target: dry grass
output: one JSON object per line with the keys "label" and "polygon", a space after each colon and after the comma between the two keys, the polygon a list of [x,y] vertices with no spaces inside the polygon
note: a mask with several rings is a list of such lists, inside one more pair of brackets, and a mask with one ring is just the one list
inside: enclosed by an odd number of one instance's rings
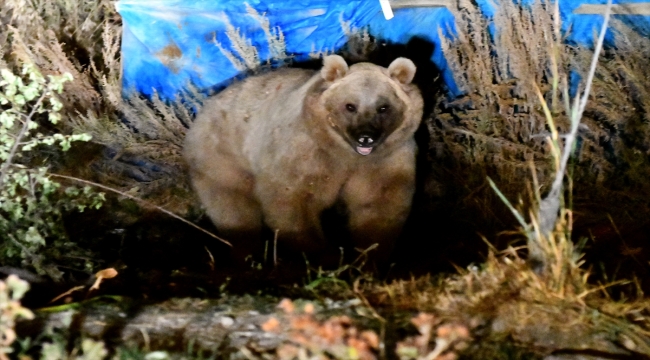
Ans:
{"label": "dry grass", "polygon": [[[539,88],[549,106],[557,132],[567,134],[571,123],[563,102],[570,99],[562,94],[562,79],[573,79],[572,73],[585,80],[593,53],[590,49],[573,47],[561,41],[559,20],[552,5],[534,1],[528,9],[504,1],[491,22],[471,3],[463,1],[456,11],[458,38],[443,43],[443,49],[457,81],[466,94],[458,99],[442,99],[435,116],[427,123],[431,134],[431,154],[436,162],[433,171],[441,185],[442,200],[464,210],[464,216],[474,219],[477,227],[511,226],[514,222],[501,222],[512,218],[500,200],[487,185],[486,178],[490,176],[508,199],[517,199],[532,180],[531,165],[534,165],[540,193],[546,195],[556,174],[547,140],[552,133],[534,87]],[[570,169],[577,193],[566,201],[572,202],[582,228],[606,221],[611,208],[620,209],[611,214],[615,223],[622,227],[644,224],[650,209],[640,199],[650,195],[650,187],[645,179],[650,175],[650,162],[647,156],[650,145],[647,122],[649,70],[643,63],[650,50],[648,40],[619,22],[613,21],[612,25],[617,39],[617,49],[606,48],[597,68],[590,96],[578,131],[577,154]],[[513,202],[520,209],[530,208],[535,197],[526,197]],[[487,28],[492,21],[498,33],[493,42]]]}
{"label": "dry grass", "polygon": [[[571,238],[575,212],[570,208],[572,188],[589,184],[590,195],[607,203],[620,204],[620,194],[614,199],[610,181],[631,180],[645,195],[648,189],[641,179],[648,174],[647,161],[628,162],[629,154],[648,143],[648,137],[641,135],[628,142],[628,129],[636,125],[635,133],[645,134],[647,127],[646,81],[650,73],[642,64],[648,41],[619,23],[614,26],[621,45],[616,49],[608,49],[598,67],[582,121],[578,128],[581,112],[567,90],[571,71],[586,79],[593,53],[589,50],[575,48],[562,43],[558,13],[551,4],[534,1],[529,8],[502,2],[493,19],[498,35],[492,37],[487,30],[489,22],[472,3],[462,3],[456,12],[458,38],[443,43],[443,49],[460,85],[467,95],[450,102],[443,98],[437,117],[429,122],[434,154],[450,157],[464,167],[455,179],[472,191],[464,201],[472,201],[478,218],[493,215],[502,200],[528,193],[528,197],[509,205],[522,227],[521,238],[532,240],[543,254],[545,265],[541,272],[535,271],[511,248],[497,257],[494,249],[482,267],[471,267],[437,285],[423,278],[393,283],[382,291],[372,290],[376,302],[432,312],[438,316],[463,323],[484,338],[509,338],[524,346],[536,348],[545,353],[590,349],[609,354],[650,354],[650,329],[645,318],[650,304],[643,300],[627,303],[612,303],[605,287],[588,284],[590,273],[584,270],[584,263]],[[581,142],[565,204],[562,196],[563,158],[571,149],[569,134],[573,123]],[[544,204],[550,198],[558,199],[559,213],[545,226]],[[481,187],[487,174],[506,195],[490,196],[488,187]],[[640,195],[636,192],[623,195],[628,198]],[[626,204],[625,211],[631,209],[635,204]],[[622,163],[629,165],[621,174]]]}
{"label": "dry grass", "polygon": [[522,348],[533,349],[540,354],[549,354],[554,352],[592,350],[608,354],[637,354],[650,355],[650,329],[647,317],[650,312],[650,304],[647,300],[626,303],[614,302],[603,296],[604,289],[587,284],[587,272],[580,271],[564,278],[564,284],[558,284],[555,277],[545,278],[534,273],[514,249],[510,248],[497,256],[493,252],[485,263],[462,270],[456,275],[437,280],[425,277],[409,280],[396,281],[382,288],[375,286],[365,291],[370,302],[379,306],[403,310],[410,309],[431,313],[441,322],[461,324],[468,328],[474,341],[468,352],[478,354],[493,343],[500,343],[507,339]]}

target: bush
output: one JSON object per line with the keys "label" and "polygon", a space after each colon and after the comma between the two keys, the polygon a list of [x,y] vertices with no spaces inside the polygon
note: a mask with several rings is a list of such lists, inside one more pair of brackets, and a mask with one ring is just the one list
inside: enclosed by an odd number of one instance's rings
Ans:
{"label": "bush", "polygon": [[88,207],[98,209],[104,200],[104,193],[95,193],[89,186],[82,189],[72,186],[62,188],[60,184],[52,180],[42,160],[38,166],[31,165],[38,162],[37,150],[43,146],[57,146],[63,151],[67,151],[75,141],[88,141],[91,137],[87,134],[64,135],[56,132],[47,135],[38,131],[46,121],[55,126],[61,118],[60,112],[62,105],[55,95],[61,93],[65,82],[73,79],[70,74],[45,77],[30,64],[25,64],[20,77],[6,69],[0,70],[0,104],[2,111],[0,115],[0,158],[3,162],[0,169],[0,262],[5,264],[12,263],[17,259],[32,267],[40,274],[46,274],[55,279],[59,279],[63,275],[43,252],[46,246],[52,250],[73,246],[66,243],[67,237],[62,222],[62,213],[74,210],[83,211]]}

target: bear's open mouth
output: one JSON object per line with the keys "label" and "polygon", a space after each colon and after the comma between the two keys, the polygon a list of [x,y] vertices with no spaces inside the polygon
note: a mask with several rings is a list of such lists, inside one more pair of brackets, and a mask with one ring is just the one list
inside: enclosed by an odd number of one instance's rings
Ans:
{"label": "bear's open mouth", "polygon": [[368,155],[372,152],[373,148],[373,147],[376,143],[375,139],[372,136],[368,135],[362,135],[357,139],[357,143],[356,150],[359,154],[364,155]]}
{"label": "bear's open mouth", "polygon": [[356,149],[357,152],[362,155],[367,155],[371,153],[373,149],[374,148],[370,147],[357,146]]}

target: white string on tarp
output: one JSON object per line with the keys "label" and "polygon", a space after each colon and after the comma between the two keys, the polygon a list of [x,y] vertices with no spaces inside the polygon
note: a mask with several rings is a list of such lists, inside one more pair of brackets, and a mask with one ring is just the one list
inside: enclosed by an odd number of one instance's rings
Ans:
{"label": "white string on tarp", "polygon": [[379,0],[383,14],[384,14],[386,20],[391,20],[394,16],[389,0]]}

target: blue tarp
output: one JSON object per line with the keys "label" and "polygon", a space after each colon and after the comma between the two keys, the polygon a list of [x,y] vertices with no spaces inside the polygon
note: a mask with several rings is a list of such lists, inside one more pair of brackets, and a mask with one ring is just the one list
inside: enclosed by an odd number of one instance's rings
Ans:
{"label": "blue tarp", "polygon": [[[172,99],[181,94],[190,84],[202,91],[219,90],[241,73],[223,52],[237,48],[225,33],[230,29],[241,33],[258,50],[259,62],[264,63],[271,57],[267,36],[258,17],[250,14],[254,11],[268,19],[272,32],[280,28],[286,44],[286,53],[298,60],[307,59],[310,52],[339,50],[348,41],[342,23],[352,29],[365,29],[377,39],[398,43],[406,43],[415,36],[424,38],[437,45],[431,59],[441,69],[443,79],[453,96],[458,92],[439,46],[438,27],[446,34],[453,26],[453,15],[444,7],[423,7],[394,9],[395,18],[385,20],[378,0],[251,0],[246,2],[230,0],[122,0],[117,3],[117,8],[123,19],[122,59],[123,67],[123,83],[125,95],[135,92],[149,96],[156,92],[166,99]],[[602,16],[575,14],[574,10],[582,4],[605,4],[605,0],[560,0],[560,10],[564,29],[571,28],[567,40],[579,44],[590,44],[594,33],[602,25]],[[650,16],[615,15],[646,35],[650,34]],[[478,0],[479,5],[488,15],[492,2],[488,0]],[[645,2],[650,0],[626,0],[625,3]]]}

